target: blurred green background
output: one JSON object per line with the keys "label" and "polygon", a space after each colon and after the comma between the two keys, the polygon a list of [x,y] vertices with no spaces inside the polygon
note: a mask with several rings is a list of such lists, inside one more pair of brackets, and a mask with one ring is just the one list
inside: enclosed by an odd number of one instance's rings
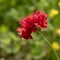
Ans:
{"label": "blurred green background", "polygon": [[[59,59],[60,60],[60,0],[0,0],[0,60],[14,60],[12,59],[17,60],[57,60],[57,58],[53,50],[54,48],[54,50],[55,50]],[[26,16],[34,11],[34,12],[38,9],[41,11],[46,11],[46,12],[48,15],[48,28],[44,29],[41,30],[41,32],[48,40],[51,44],[51,45],[53,48],[53,49],[49,46],[49,45],[46,41],[38,32],[36,33],[32,33],[33,39],[31,40],[26,41],[26,40],[19,38],[18,31],[17,33],[16,28],[20,26],[19,23],[20,19],[25,16]]]}

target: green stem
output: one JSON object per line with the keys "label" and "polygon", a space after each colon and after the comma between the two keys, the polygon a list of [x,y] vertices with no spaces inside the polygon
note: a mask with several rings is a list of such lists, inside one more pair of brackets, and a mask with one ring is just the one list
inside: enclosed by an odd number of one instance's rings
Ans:
{"label": "green stem", "polygon": [[51,44],[45,36],[40,32],[39,33],[46,41],[53,50],[54,54],[55,53],[57,60],[59,60],[59,58],[56,51],[54,49],[51,45]]}

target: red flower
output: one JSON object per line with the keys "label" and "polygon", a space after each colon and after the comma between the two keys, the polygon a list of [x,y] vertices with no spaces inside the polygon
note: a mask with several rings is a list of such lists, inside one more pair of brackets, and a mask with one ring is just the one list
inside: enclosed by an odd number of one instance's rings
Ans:
{"label": "red flower", "polygon": [[35,25],[40,28],[46,28],[47,26],[47,14],[43,12],[42,14],[38,9],[36,12],[36,16],[38,17],[38,21]]}
{"label": "red flower", "polygon": [[43,13],[42,13],[38,10],[37,9],[36,13],[33,13],[29,15],[28,16],[21,19],[20,22],[21,28],[17,28],[17,32],[18,31],[21,38],[30,39],[32,39],[31,33],[34,32],[38,31],[35,29],[37,28],[41,29],[42,28],[46,28],[47,26],[47,14]]}
{"label": "red flower", "polygon": [[18,31],[21,38],[30,39],[32,39],[31,33],[33,32],[31,31],[36,31],[32,28],[27,29],[23,28],[17,28],[17,32]]}

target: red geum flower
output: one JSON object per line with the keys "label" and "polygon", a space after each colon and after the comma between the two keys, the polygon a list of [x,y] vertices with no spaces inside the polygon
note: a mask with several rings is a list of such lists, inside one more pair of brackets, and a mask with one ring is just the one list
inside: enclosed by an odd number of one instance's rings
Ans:
{"label": "red geum flower", "polygon": [[17,28],[17,32],[18,31],[21,38],[30,39],[32,39],[31,33],[34,32],[38,31],[35,29],[37,28],[41,29],[42,28],[46,28],[47,26],[47,14],[45,13],[41,13],[38,9],[35,14],[34,12],[26,17],[22,18],[20,21],[21,28]]}
{"label": "red geum flower", "polygon": [[23,28],[17,28],[17,32],[18,31],[21,38],[30,39],[32,39],[31,33],[36,31],[32,28],[27,29]]}
{"label": "red geum flower", "polygon": [[46,28],[47,26],[47,14],[44,12],[41,13],[38,9],[36,12],[36,16],[38,17],[38,21],[35,25],[39,28]]}
{"label": "red geum flower", "polygon": [[26,38],[24,39],[32,38],[30,34],[29,36],[24,28],[18,28],[17,31],[18,31],[21,38]]}

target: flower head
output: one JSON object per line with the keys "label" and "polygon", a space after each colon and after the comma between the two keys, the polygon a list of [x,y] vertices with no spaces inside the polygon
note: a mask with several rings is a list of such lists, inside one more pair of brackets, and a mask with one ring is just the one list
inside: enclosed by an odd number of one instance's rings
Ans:
{"label": "flower head", "polygon": [[30,39],[32,39],[31,33],[34,32],[38,31],[35,29],[37,28],[41,29],[42,28],[46,28],[47,26],[47,14],[43,12],[41,13],[38,9],[35,14],[34,12],[29,15],[28,16],[21,19],[20,22],[21,28],[17,28],[17,32],[18,31],[21,38]]}

